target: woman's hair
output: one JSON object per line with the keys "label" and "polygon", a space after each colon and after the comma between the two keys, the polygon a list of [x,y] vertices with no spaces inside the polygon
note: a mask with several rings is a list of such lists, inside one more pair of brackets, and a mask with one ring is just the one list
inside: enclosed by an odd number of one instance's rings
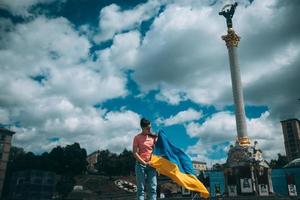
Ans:
{"label": "woman's hair", "polygon": [[150,121],[145,118],[142,118],[140,122],[141,129],[142,128],[148,127],[151,123],[150,122]]}

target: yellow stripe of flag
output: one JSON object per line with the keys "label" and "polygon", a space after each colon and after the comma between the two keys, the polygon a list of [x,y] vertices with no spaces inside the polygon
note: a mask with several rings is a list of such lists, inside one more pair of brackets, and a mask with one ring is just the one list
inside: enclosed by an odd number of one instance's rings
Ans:
{"label": "yellow stripe of flag", "polygon": [[180,171],[177,165],[162,157],[154,155],[153,154],[150,163],[150,165],[158,171],[159,173],[167,176],[176,182],[176,183],[185,188],[192,191],[199,192],[201,197],[207,198],[209,197],[209,193],[205,186],[193,175],[189,174],[185,174],[181,172]]}

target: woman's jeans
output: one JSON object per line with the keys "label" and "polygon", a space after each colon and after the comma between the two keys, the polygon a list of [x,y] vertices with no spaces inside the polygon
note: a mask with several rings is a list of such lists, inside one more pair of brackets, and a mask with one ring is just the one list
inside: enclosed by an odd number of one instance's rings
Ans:
{"label": "woman's jeans", "polygon": [[153,168],[149,166],[146,166],[142,164],[137,161],[135,167],[136,178],[137,186],[137,199],[140,200],[144,200],[144,186],[145,180],[146,178],[147,188],[147,199],[150,200],[156,200],[156,193],[157,183],[156,170]]}

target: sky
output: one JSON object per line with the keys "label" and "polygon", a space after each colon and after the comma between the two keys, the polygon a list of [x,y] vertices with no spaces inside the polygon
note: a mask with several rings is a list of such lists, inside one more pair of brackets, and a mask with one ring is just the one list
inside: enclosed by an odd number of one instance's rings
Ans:
{"label": "sky", "polygon": [[[63,146],[77,142],[90,153],[97,150],[108,149],[113,152],[120,153],[126,148],[131,150],[133,137],[140,132],[139,121],[143,116],[152,121],[153,132],[163,129],[171,141],[190,155],[193,160],[207,162],[208,165],[225,162],[230,144],[233,144],[237,137],[227,48],[221,36],[226,34],[225,17],[217,15],[223,6],[234,1],[218,0],[153,0],[149,1],[95,0],[1,0],[0,8],[0,125],[16,132],[12,140],[13,145],[38,154],[50,150],[58,145]],[[276,158],[278,153],[285,154],[283,137],[280,120],[300,117],[300,1],[260,0],[237,0],[239,4],[233,18],[233,28],[241,38],[238,48],[238,55],[244,95],[248,135],[252,142],[257,141],[265,159]]]}

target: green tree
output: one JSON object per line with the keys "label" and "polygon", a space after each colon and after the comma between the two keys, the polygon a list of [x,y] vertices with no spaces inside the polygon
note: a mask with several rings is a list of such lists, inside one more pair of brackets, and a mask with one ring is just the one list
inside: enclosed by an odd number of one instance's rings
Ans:
{"label": "green tree", "polygon": [[133,171],[134,173],[135,158],[133,156],[132,151],[127,151],[129,150],[125,149],[124,150],[118,157],[118,163],[120,170],[120,174],[123,175],[130,175]]}
{"label": "green tree", "polygon": [[97,164],[96,165],[97,170],[104,175],[110,176],[108,177],[112,180],[112,176],[119,175],[120,175],[120,167],[117,154],[113,153],[112,153],[108,150],[102,150],[99,155]]}
{"label": "green tree", "polygon": [[[15,147],[11,147],[10,155],[9,160],[7,166],[7,172],[4,187],[4,191],[8,191],[7,189],[10,182],[10,178],[14,172],[24,170],[38,170],[51,171],[64,177],[68,177],[62,179],[61,185],[57,184],[59,188],[64,188],[63,184],[66,183],[66,187],[71,187],[69,183],[72,183],[71,179],[76,175],[82,174],[86,171],[87,163],[87,154],[85,149],[80,147],[79,143],[75,143],[64,147],[57,146],[49,152],[51,153],[45,152],[40,155],[36,155],[31,152],[26,152],[21,148]],[[61,189],[65,191],[70,191],[67,189]]]}
{"label": "green tree", "polygon": [[86,170],[87,164],[88,164],[86,159],[87,155],[86,150],[80,147],[79,143],[74,143],[74,144],[63,147],[58,146],[51,150],[50,154],[45,153],[43,159],[43,161],[48,162],[48,166],[47,168],[56,173],[62,175],[70,175],[72,176],[81,174],[85,172]]}
{"label": "green tree", "polygon": [[223,168],[224,168],[222,164],[216,163],[212,166],[213,171],[214,170],[218,170],[219,171],[223,170]]}
{"label": "green tree", "polygon": [[108,150],[101,150],[99,154],[98,159],[96,166],[97,169],[101,174],[109,176],[110,180],[113,176],[125,175],[123,176],[130,175],[134,170],[135,160],[131,151],[126,150],[125,148],[122,153],[118,155],[114,153],[112,153]]}
{"label": "green tree", "polygon": [[25,153],[24,149],[19,147],[12,146],[10,150],[9,157],[9,161],[11,161],[18,157],[19,156],[24,155]]}
{"label": "green tree", "polygon": [[86,171],[86,168],[88,164],[87,159],[86,161],[87,155],[86,150],[81,148],[80,147],[79,143],[74,143],[73,145],[66,145],[64,154],[66,162],[65,163],[65,170],[66,170],[64,174],[68,174],[69,173],[73,175],[76,175],[81,174]]}
{"label": "green tree", "polygon": [[276,159],[272,159],[270,162],[270,167],[273,168],[281,168],[285,166],[288,162],[288,160],[286,156],[285,155],[281,155],[279,152],[277,155],[278,156],[276,161]]}
{"label": "green tree", "polygon": [[9,159],[7,164],[5,180],[4,179],[3,191],[2,189],[3,193],[2,196],[5,197],[8,195],[9,191],[9,187],[12,175],[14,171],[17,167],[16,168],[15,163],[18,159],[18,158],[22,157],[26,154],[23,148],[19,148],[19,147],[12,146],[10,150]]}
{"label": "green tree", "polygon": [[49,168],[53,170],[50,171],[53,171],[58,174],[64,174],[65,172],[65,167],[63,166],[67,165],[65,163],[65,159],[66,159],[64,155],[64,148],[60,147],[62,146],[58,146],[54,148],[53,148],[48,155],[49,164]]}
{"label": "green tree", "polygon": [[288,161],[287,156],[283,155],[280,154],[280,153],[278,154],[277,167],[279,167],[280,168],[286,165],[287,163],[288,165]]}

